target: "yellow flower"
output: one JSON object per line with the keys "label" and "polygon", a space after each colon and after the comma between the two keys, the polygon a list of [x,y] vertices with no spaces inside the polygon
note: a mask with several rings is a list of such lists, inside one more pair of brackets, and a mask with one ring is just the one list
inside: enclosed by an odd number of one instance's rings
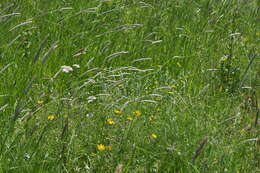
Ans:
{"label": "yellow flower", "polygon": [[157,135],[153,133],[152,135],[151,133],[151,137],[155,139],[157,138]]}
{"label": "yellow flower", "polygon": [[107,124],[112,125],[116,124],[115,123],[112,118],[109,118],[106,120]]}
{"label": "yellow flower", "polygon": [[56,117],[54,115],[50,115],[46,118],[49,120],[52,120]]}
{"label": "yellow flower", "polygon": [[116,109],[115,108],[114,113],[119,115],[123,113],[118,109]]}
{"label": "yellow flower", "polygon": [[64,118],[68,118],[68,115],[66,114],[65,113]]}
{"label": "yellow flower", "polygon": [[260,36],[260,32],[256,32],[256,36]]}
{"label": "yellow flower", "polygon": [[43,104],[45,102],[43,100],[39,100],[38,99],[37,104]]}
{"label": "yellow flower", "polygon": [[137,116],[140,116],[141,114],[142,113],[138,110],[134,111],[133,110],[133,114]]}
{"label": "yellow flower", "polygon": [[105,146],[105,149],[111,151],[112,150],[112,146]]}
{"label": "yellow flower", "polygon": [[127,117],[127,120],[132,121],[134,119],[131,117]]}
{"label": "yellow flower", "polygon": [[100,151],[104,151],[106,149],[105,145],[101,144],[99,144],[98,146],[97,144],[97,149]]}

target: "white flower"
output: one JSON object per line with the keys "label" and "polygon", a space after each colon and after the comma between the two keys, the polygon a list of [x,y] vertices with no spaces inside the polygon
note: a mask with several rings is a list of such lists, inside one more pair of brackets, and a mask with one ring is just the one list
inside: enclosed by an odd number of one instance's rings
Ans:
{"label": "white flower", "polygon": [[69,73],[71,71],[73,71],[73,68],[69,66],[63,65],[65,66],[61,66],[61,68],[62,72]]}
{"label": "white flower", "polygon": [[88,102],[89,103],[90,103],[96,100],[97,98],[94,96],[90,96],[87,98]]}
{"label": "white flower", "polygon": [[24,154],[24,159],[26,160],[30,159],[31,156],[27,153]]}
{"label": "white flower", "polygon": [[72,66],[76,68],[80,68],[80,65],[78,64],[73,64]]}

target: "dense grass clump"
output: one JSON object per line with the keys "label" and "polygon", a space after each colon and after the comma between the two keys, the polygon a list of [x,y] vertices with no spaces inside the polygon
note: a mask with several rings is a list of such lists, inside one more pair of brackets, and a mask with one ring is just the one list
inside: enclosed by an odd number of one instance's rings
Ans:
{"label": "dense grass clump", "polygon": [[148,0],[143,1],[125,0],[60,1],[54,0],[46,2],[38,0],[16,1],[1,0],[0,5],[0,167],[0,172],[113,172],[118,173],[129,172],[164,172],[175,173],[198,172],[228,172],[232,173],[252,172],[256,173],[260,171],[259,103],[259,90],[260,10],[259,1],[229,0],[170,1]]}

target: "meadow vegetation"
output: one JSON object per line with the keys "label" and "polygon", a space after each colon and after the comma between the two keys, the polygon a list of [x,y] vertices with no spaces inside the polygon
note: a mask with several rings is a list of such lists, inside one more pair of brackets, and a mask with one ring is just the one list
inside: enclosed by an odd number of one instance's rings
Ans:
{"label": "meadow vegetation", "polygon": [[259,106],[259,95],[260,73],[259,69],[260,31],[260,0],[198,0],[194,1],[186,0],[80,0],[53,0],[49,1],[37,0],[16,1],[0,0],[0,7],[0,172],[113,172],[117,173],[150,172],[185,173],[189,172],[222,173],[256,173],[260,171]]}

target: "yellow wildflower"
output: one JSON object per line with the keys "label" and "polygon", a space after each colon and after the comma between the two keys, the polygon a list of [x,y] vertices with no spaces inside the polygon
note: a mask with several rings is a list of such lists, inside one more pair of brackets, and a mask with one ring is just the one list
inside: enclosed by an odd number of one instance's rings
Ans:
{"label": "yellow wildflower", "polygon": [[256,32],[256,36],[260,36],[260,32]]}
{"label": "yellow wildflower", "polygon": [[115,108],[114,113],[119,115],[123,113],[118,109],[116,109]]}
{"label": "yellow wildflower", "polygon": [[131,117],[127,117],[127,120],[132,121],[134,119]]}
{"label": "yellow wildflower", "polygon": [[137,116],[140,116],[141,114],[142,113],[138,110],[134,111],[133,110],[133,114]]}
{"label": "yellow wildflower", "polygon": [[49,120],[52,120],[56,117],[54,115],[50,115],[46,118]]}
{"label": "yellow wildflower", "polygon": [[97,149],[100,151],[104,151],[106,149],[105,145],[101,144],[99,144],[98,146],[97,144]]}
{"label": "yellow wildflower", "polygon": [[116,124],[115,123],[112,118],[109,118],[106,120],[107,124],[112,125]]}
{"label": "yellow wildflower", "polygon": [[151,133],[151,137],[155,139],[157,138],[157,135],[153,133],[152,135]]}
{"label": "yellow wildflower", "polygon": [[43,104],[45,102],[43,100],[39,100],[38,99],[37,104]]}

